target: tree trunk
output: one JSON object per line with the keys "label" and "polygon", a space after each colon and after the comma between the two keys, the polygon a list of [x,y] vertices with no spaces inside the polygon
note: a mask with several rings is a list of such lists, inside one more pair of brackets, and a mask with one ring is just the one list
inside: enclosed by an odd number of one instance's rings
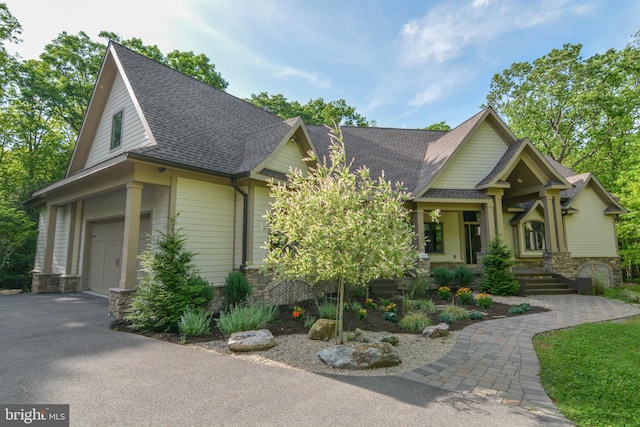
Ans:
{"label": "tree trunk", "polygon": [[339,286],[338,290],[338,294],[337,305],[338,303],[337,311],[338,315],[337,324],[337,333],[336,335],[337,339],[337,343],[341,345],[344,343],[343,323],[344,307],[344,277],[340,277],[338,286]]}

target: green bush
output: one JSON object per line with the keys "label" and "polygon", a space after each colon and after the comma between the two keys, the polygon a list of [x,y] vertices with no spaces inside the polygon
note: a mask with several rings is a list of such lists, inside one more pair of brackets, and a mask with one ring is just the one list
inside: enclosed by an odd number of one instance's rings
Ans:
{"label": "green bush", "polygon": [[358,313],[361,308],[362,310],[362,305],[360,302],[353,300],[350,305],[350,309],[354,312]]}
{"label": "green bush", "polygon": [[518,306],[524,311],[529,311],[533,309],[533,308],[530,304],[525,302],[526,303],[522,303]]}
{"label": "green bush", "polygon": [[330,302],[325,302],[323,303],[316,303],[315,306],[317,312],[320,318],[324,318],[333,320],[337,320],[337,309],[336,305]]}
{"label": "green bush", "polygon": [[520,315],[524,314],[525,310],[522,307],[518,306],[513,306],[508,309],[508,313],[511,314],[515,314]]}
{"label": "green bush", "polygon": [[308,313],[305,313],[304,316],[304,324],[305,328],[310,329],[316,321],[316,317]]}
{"label": "green bush", "polygon": [[442,311],[439,315],[439,321],[442,322],[443,322],[448,324],[453,322],[454,321],[451,315],[447,313],[443,312]]}
{"label": "green bush", "polygon": [[170,218],[166,233],[161,231],[159,236],[154,239],[152,248],[145,251],[141,256],[142,270],[145,274],[132,299],[131,307],[125,319],[130,322],[133,329],[143,331],[177,331],[181,317],[188,307],[199,308],[205,308],[210,302],[213,294],[209,283],[198,275],[192,261],[194,254],[186,249],[186,238],[175,227],[175,218]]}
{"label": "green bush", "polygon": [[436,309],[436,304],[431,300],[421,299],[419,300],[411,301],[411,311],[416,311],[426,313],[435,313]]}
{"label": "green bush", "polygon": [[607,290],[611,288],[608,278],[604,274],[596,273],[591,276],[592,282],[593,291],[595,295],[600,295],[600,296],[604,295]]}
{"label": "green bush", "polygon": [[493,303],[493,300],[490,295],[484,292],[479,294],[476,298],[476,305],[483,309],[487,309],[492,307]]}
{"label": "green bush", "polygon": [[632,303],[640,303],[640,293],[639,293],[627,288],[623,289],[619,292],[619,294],[620,298],[625,301]]}
{"label": "green bush", "polygon": [[453,272],[445,267],[438,267],[432,271],[433,276],[433,280],[435,284],[439,287],[446,286],[453,280]]}
{"label": "green bush", "polygon": [[181,317],[179,325],[179,331],[182,335],[189,336],[198,336],[208,334],[210,331],[210,321],[211,323],[210,313],[205,312],[202,308],[197,308],[187,307],[187,308]]}
{"label": "green bush", "polygon": [[461,287],[469,287],[474,281],[476,277],[474,273],[470,269],[462,265],[458,265],[453,271],[453,282],[456,286]]}
{"label": "green bush", "polygon": [[520,286],[519,282],[515,280],[509,269],[514,263],[513,257],[511,251],[502,242],[498,234],[490,241],[488,254],[482,257],[482,261],[483,268],[481,274],[480,289],[493,295],[500,295],[504,296],[515,295],[519,293]]}
{"label": "green bush", "polygon": [[441,314],[444,313],[450,315],[453,321],[460,320],[464,320],[469,319],[470,314],[468,310],[460,306],[450,305],[443,310]]}
{"label": "green bush", "polygon": [[226,296],[226,309],[240,305],[245,305],[253,290],[253,288],[249,283],[243,273],[239,271],[232,271],[226,276],[224,289]]}
{"label": "green bush", "polygon": [[409,290],[409,294],[411,298],[421,295],[425,295],[428,289],[429,285],[429,279],[428,275],[423,274],[421,275],[417,275],[412,278]]}
{"label": "green bush", "polygon": [[427,317],[425,313],[421,312],[408,312],[399,322],[399,326],[412,332],[420,333],[428,326],[432,324],[431,320]]}
{"label": "green bush", "polygon": [[481,312],[475,311],[471,311],[469,315],[469,319],[472,320],[478,320],[483,318],[483,314]]}
{"label": "green bush", "polygon": [[229,312],[220,313],[220,317],[217,321],[217,326],[224,334],[229,335],[236,332],[259,329],[263,329],[267,323],[271,322],[277,318],[278,314],[278,306],[266,304],[256,304],[249,306],[236,306],[231,308]]}

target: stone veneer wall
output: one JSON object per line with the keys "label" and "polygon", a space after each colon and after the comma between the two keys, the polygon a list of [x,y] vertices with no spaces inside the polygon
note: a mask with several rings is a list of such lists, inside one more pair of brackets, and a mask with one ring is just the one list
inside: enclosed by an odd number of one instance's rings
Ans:
{"label": "stone veneer wall", "polygon": [[44,274],[38,271],[32,271],[32,281],[31,292],[35,294],[46,293],[55,293],[59,292],[60,284],[60,274]]}
{"label": "stone veneer wall", "polygon": [[543,261],[545,271],[561,274],[566,277],[574,279],[578,277],[593,277],[596,275],[606,275],[611,286],[620,286],[623,282],[621,263],[619,257],[577,257],[573,258],[570,253],[545,253]]}

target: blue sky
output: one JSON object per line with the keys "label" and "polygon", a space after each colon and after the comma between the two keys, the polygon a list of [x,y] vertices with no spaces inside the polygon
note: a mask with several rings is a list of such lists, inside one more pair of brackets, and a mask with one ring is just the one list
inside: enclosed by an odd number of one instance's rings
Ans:
{"label": "blue sky", "polygon": [[273,94],[281,93],[290,100],[306,101],[320,97],[327,101],[341,98],[379,126],[416,128],[443,121],[455,126],[475,114],[485,99],[492,76],[516,62],[531,61],[566,43],[583,43],[583,58],[612,48],[622,49],[640,27],[640,2],[633,0],[530,0],[455,0],[447,1],[371,0],[313,1],[291,0],[112,0],[100,4],[83,0],[3,0],[23,26],[22,42],[17,49],[24,58],[36,57],[47,43],[63,30],[74,34],[82,30],[96,40],[99,30],[114,31],[125,38],[139,37],[147,44],[156,44],[165,52],[176,49],[206,54],[229,83],[228,92],[241,98],[264,91]]}

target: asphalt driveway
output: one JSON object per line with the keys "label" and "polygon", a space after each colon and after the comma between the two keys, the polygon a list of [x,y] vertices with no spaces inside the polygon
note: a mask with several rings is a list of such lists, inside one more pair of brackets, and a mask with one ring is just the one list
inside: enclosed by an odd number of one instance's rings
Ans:
{"label": "asphalt driveway", "polygon": [[293,426],[363,425],[430,426],[533,426],[566,424],[561,420],[543,417],[520,408],[497,404],[396,377],[362,377],[324,376],[306,372],[257,364],[200,350],[109,329],[112,318],[107,317],[108,300],[90,295],[20,294],[16,295],[0,295],[0,403],[69,404],[71,425],[80,426]]}

